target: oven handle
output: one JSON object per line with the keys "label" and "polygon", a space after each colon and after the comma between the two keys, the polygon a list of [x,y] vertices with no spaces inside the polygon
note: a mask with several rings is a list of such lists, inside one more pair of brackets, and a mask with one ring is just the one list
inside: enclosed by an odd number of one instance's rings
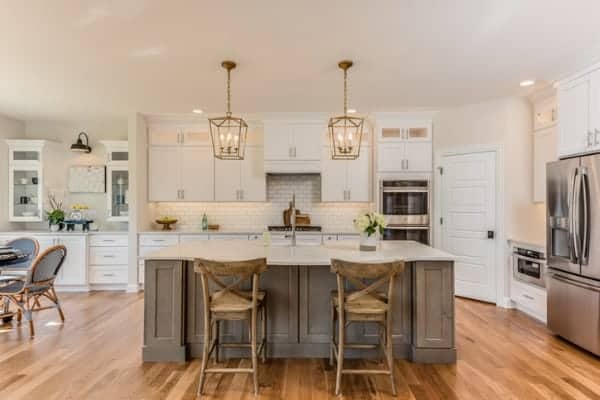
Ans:
{"label": "oven handle", "polygon": [[545,264],[546,259],[539,259],[521,255],[517,253],[513,253],[513,256],[516,258],[534,262],[541,264]]}
{"label": "oven handle", "polygon": [[382,191],[384,193],[429,193],[430,189],[416,188],[383,188]]}
{"label": "oven handle", "polygon": [[429,226],[395,226],[389,225],[385,228],[383,229],[398,230],[426,230],[430,229]]}

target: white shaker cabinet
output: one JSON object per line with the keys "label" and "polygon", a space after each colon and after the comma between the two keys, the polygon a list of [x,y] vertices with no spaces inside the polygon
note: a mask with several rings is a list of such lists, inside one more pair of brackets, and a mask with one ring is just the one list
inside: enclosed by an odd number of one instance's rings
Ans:
{"label": "white shaker cabinet", "polygon": [[149,167],[148,171],[149,181],[149,201],[212,201],[214,197],[214,161],[211,148],[207,146],[151,146],[149,153]]}
{"label": "white shaker cabinet", "polygon": [[432,123],[430,119],[422,120],[405,119],[400,118],[394,119],[385,118],[377,121],[376,126],[377,148],[377,172],[431,172],[433,167],[432,164]]}
{"label": "white shaker cabinet", "polygon": [[248,146],[245,150],[244,160],[225,160],[215,159],[215,201],[266,201],[266,178],[264,170],[263,151],[263,147],[254,147]]}
{"label": "white shaker cabinet", "polygon": [[57,287],[69,287],[80,288],[87,285],[87,250],[86,237],[83,235],[58,235],[49,237],[48,236],[35,238],[40,242],[40,252],[53,245],[64,245],[67,250],[67,255],[59,272],[56,279],[56,283]]}
{"label": "white shaker cabinet", "polygon": [[362,146],[359,158],[355,160],[332,160],[329,147],[322,147],[322,153],[321,194],[323,202],[366,202],[370,201],[371,176],[370,163],[370,154],[371,150],[369,146]]}
{"label": "white shaker cabinet", "polygon": [[558,92],[559,106],[559,137],[558,156],[562,157],[586,152],[594,143],[592,124],[590,111],[592,91],[592,75],[588,74],[573,81],[560,85]]}
{"label": "white shaker cabinet", "polygon": [[323,133],[326,128],[323,123],[300,121],[264,121],[264,155],[265,171],[273,173],[316,173],[320,172],[321,145],[321,140]]}

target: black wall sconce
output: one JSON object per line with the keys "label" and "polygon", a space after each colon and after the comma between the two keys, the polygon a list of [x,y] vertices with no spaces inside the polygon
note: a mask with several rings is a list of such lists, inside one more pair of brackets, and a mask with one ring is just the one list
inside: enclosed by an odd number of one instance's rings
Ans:
{"label": "black wall sconce", "polygon": [[[88,136],[85,132],[81,131],[78,136],[76,143],[73,143],[70,148],[72,152],[79,152],[90,153],[92,149],[89,145],[89,138]],[[84,140],[85,138],[85,142],[84,144]]]}

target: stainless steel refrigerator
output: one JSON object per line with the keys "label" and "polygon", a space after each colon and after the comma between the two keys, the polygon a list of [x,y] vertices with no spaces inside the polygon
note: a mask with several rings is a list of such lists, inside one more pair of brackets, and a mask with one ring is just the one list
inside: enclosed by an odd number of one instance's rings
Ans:
{"label": "stainless steel refrigerator", "polygon": [[548,327],[555,333],[583,348],[600,356],[600,154],[567,159],[547,164],[547,264],[548,268],[547,289],[547,303]]}

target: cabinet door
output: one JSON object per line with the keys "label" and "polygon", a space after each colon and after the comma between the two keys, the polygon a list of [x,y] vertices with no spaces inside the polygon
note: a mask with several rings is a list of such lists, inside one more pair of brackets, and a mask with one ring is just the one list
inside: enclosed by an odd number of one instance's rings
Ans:
{"label": "cabinet door", "polygon": [[592,146],[592,150],[600,150],[600,69],[592,75],[591,91],[590,106],[590,125],[589,129],[593,134]]}
{"label": "cabinet door", "polygon": [[544,202],[546,197],[546,163],[556,160],[556,132],[555,128],[547,128],[547,129],[535,132],[533,136],[534,148],[534,158],[533,162],[534,176],[534,181],[533,202]]}
{"label": "cabinet door", "polygon": [[427,172],[432,171],[432,146],[431,142],[407,142],[405,149],[405,170],[412,172]]}
{"label": "cabinet door", "polygon": [[351,160],[347,161],[347,180],[348,200],[354,202],[366,202],[370,201],[371,184],[370,179],[370,147],[364,145],[361,149],[359,158],[355,160]]}
{"label": "cabinet door", "polygon": [[292,158],[298,160],[319,160],[321,155],[321,135],[325,127],[317,124],[295,124],[292,126],[293,144]]}
{"label": "cabinet door", "polygon": [[148,132],[149,138],[149,144],[153,146],[170,146],[179,144],[181,137],[181,130],[178,128],[164,126],[166,127],[151,127]]}
{"label": "cabinet door", "polygon": [[559,141],[558,152],[559,156],[567,156],[583,152],[592,144],[590,132],[590,112],[591,78],[589,75],[559,88]]}
{"label": "cabinet door", "polygon": [[240,201],[241,179],[241,161],[235,160],[227,160],[215,159],[215,201]]}
{"label": "cabinet door", "polygon": [[149,201],[175,201],[179,200],[178,194],[180,189],[179,172],[179,153],[177,147],[158,147],[152,146],[149,151],[148,173],[149,181]]}
{"label": "cabinet door", "polygon": [[87,261],[86,260],[86,251],[85,238],[77,236],[62,236],[57,239],[57,244],[63,244],[67,249],[67,255],[59,272],[56,283],[60,285],[84,285],[87,283],[86,276]]}
{"label": "cabinet door", "polygon": [[405,143],[399,142],[401,143],[378,143],[378,172],[391,172],[402,171],[404,167]]}
{"label": "cabinet door", "polygon": [[349,161],[343,160],[331,160],[330,147],[322,147],[321,170],[321,201],[326,202],[337,202],[346,200],[347,186],[347,166]]}
{"label": "cabinet door", "polygon": [[107,169],[107,220],[112,221],[128,221],[128,216],[129,206],[128,201],[129,179],[128,166],[117,166],[109,165]]}
{"label": "cabinet door", "polygon": [[214,159],[211,147],[182,147],[179,149],[180,175],[180,187],[182,200],[187,201],[212,201],[214,198]]}
{"label": "cabinet door", "polygon": [[245,157],[241,164],[241,199],[244,201],[266,201],[266,176],[264,170],[264,152],[262,147],[247,147],[245,150]]}
{"label": "cabinet door", "polygon": [[431,121],[415,121],[406,124],[404,128],[404,134],[405,140],[412,141],[431,141],[432,137],[431,136],[432,126]]}
{"label": "cabinet door", "polygon": [[201,126],[203,127],[198,127],[182,128],[182,144],[186,146],[209,146],[212,144],[211,141],[209,127],[207,126]]}
{"label": "cabinet door", "polygon": [[454,348],[454,291],[453,268],[452,263],[446,262],[416,262],[414,280],[415,295],[413,328],[414,332],[414,340],[416,347],[429,348]]}
{"label": "cabinet door", "polygon": [[290,126],[291,125],[277,122],[266,122],[264,125],[264,156],[265,160],[287,160],[291,159],[291,146],[292,148],[291,135],[292,135]]}

